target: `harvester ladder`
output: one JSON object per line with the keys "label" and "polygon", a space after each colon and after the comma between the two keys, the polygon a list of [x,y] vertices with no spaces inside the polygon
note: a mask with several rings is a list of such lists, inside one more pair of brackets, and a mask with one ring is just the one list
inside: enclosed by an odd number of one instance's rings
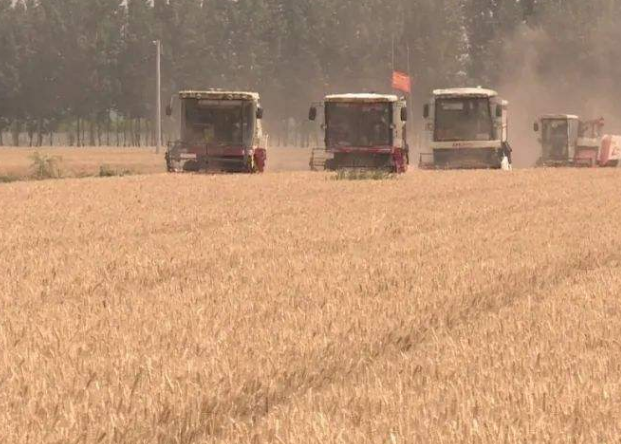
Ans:
{"label": "harvester ladder", "polygon": [[320,147],[318,148],[313,148],[311,152],[310,167],[311,171],[324,171],[326,168],[326,163],[329,158],[329,156],[325,148]]}
{"label": "harvester ladder", "polygon": [[434,169],[436,168],[434,160],[434,154],[432,153],[419,153],[419,169]]}

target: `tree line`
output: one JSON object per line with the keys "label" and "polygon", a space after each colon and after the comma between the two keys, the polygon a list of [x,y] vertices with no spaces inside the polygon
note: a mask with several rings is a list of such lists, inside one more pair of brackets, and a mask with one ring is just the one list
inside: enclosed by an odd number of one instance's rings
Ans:
{"label": "tree line", "polygon": [[273,137],[282,139],[305,128],[304,119],[308,105],[330,92],[389,91],[392,68],[410,72],[414,82],[412,103],[418,107],[433,88],[478,85],[502,88],[519,100],[528,92],[538,98],[580,108],[606,109],[611,115],[619,111],[621,101],[617,101],[617,79],[621,77],[621,45],[616,44],[621,36],[621,2],[613,0],[347,0],[0,0],[0,145],[70,144],[76,146],[103,145],[137,146],[153,143],[155,39],[163,41],[162,72],[164,101],[178,89],[222,88],[260,91],[266,114],[266,125]]}

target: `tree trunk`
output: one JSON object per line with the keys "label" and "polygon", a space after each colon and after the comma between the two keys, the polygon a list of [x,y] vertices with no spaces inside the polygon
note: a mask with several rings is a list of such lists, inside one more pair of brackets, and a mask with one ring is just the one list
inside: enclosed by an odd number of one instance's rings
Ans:
{"label": "tree trunk", "polygon": [[123,134],[123,147],[127,147],[127,120],[124,119],[122,124]]}
{"label": "tree trunk", "polygon": [[128,130],[129,134],[129,146],[132,147],[134,146],[135,137],[134,136],[134,120],[135,119],[131,118],[128,120],[129,128]]}
{"label": "tree trunk", "polygon": [[80,118],[78,115],[76,125],[76,147],[80,148]]}
{"label": "tree trunk", "polygon": [[110,140],[111,122],[109,116],[106,122],[106,146],[110,147]]}
{"label": "tree trunk", "polygon": [[98,117],[97,120],[97,146],[101,146],[101,121]]}
{"label": "tree trunk", "polygon": [[19,121],[15,121],[12,130],[13,144],[14,145],[12,146],[19,147],[20,142],[19,138],[21,130],[21,124]]}
{"label": "tree trunk", "polygon": [[138,146],[137,140],[138,140],[136,133],[137,133],[137,123],[135,118],[133,119],[132,120],[132,146],[134,147]]}
{"label": "tree trunk", "polygon": [[34,129],[34,128],[31,121],[28,121],[27,124],[27,131],[29,143],[29,147],[33,147]]}
{"label": "tree trunk", "polygon": [[145,146],[147,146],[152,143],[153,139],[153,134],[152,136],[151,129],[150,120],[146,119],[144,123],[145,129]]}
{"label": "tree trunk", "polygon": [[92,117],[89,122],[88,134],[89,136],[89,146],[93,147],[96,145],[95,136],[95,122]]}
{"label": "tree trunk", "polygon": [[40,117],[38,121],[37,132],[37,146],[41,147],[43,144],[43,119],[41,118]]}
{"label": "tree trunk", "polygon": [[137,141],[136,145],[137,147],[141,147],[141,118],[138,118],[137,120],[136,143]]}
{"label": "tree trunk", "polygon": [[82,120],[81,130],[81,143],[82,147],[86,147],[86,124],[84,121],[84,119],[80,119]]}

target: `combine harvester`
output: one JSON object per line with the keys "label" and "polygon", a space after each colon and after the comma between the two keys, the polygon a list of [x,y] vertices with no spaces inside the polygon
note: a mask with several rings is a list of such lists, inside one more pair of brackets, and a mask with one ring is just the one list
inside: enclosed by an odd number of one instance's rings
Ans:
{"label": "combine harvester", "polygon": [[481,88],[435,89],[431,101],[424,106],[423,114],[428,143],[420,154],[419,169],[511,169],[511,149],[508,143],[508,102],[499,98],[496,91]]}
{"label": "combine harvester", "polygon": [[174,96],[166,110],[168,116],[172,116],[174,99],[178,97],[180,104],[177,115],[180,126],[180,133],[177,141],[169,144],[166,156],[167,168],[169,172],[221,172],[230,173],[234,172],[251,173],[264,172],[267,155],[267,137],[263,135],[261,120],[263,116],[259,95],[252,92],[210,90],[208,91],[183,91]]}
{"label": "combine harvester", "polygon": [[621,155],[621,136],[603,135],[604,119],[582,121],[577,115],[559,114],[542,115],[534,125],[534,131],[540,133],[539,140],[541,147],[541,155],[536,166],[545,167],[616,167],[620,165]]}
{"label": "combine harvester", "polygon": [[325,143],[323,147],[313,149],[310,162],[311,170],[316,171],[320,170],[333,171],[350,169],[383,170],[394,173],[405,173],[409,163],[409,149],[406,138],[407,107],[405,99],[394,95],[368,94],[343,94],[326,96],[323,103],[310,107],[309,119],[315,122],[321,108],[322,120],[321,127]]}

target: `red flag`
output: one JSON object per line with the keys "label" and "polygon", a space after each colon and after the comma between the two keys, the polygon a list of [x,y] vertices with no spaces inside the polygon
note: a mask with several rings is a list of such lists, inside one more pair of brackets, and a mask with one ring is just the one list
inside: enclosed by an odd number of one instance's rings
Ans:
{"label": "red flag", "polygon": [[406,74],[398,71],[394,71],[393,73],[392,86],[394,89],[409,93],[411,92],[411,81],[410,76]]}

